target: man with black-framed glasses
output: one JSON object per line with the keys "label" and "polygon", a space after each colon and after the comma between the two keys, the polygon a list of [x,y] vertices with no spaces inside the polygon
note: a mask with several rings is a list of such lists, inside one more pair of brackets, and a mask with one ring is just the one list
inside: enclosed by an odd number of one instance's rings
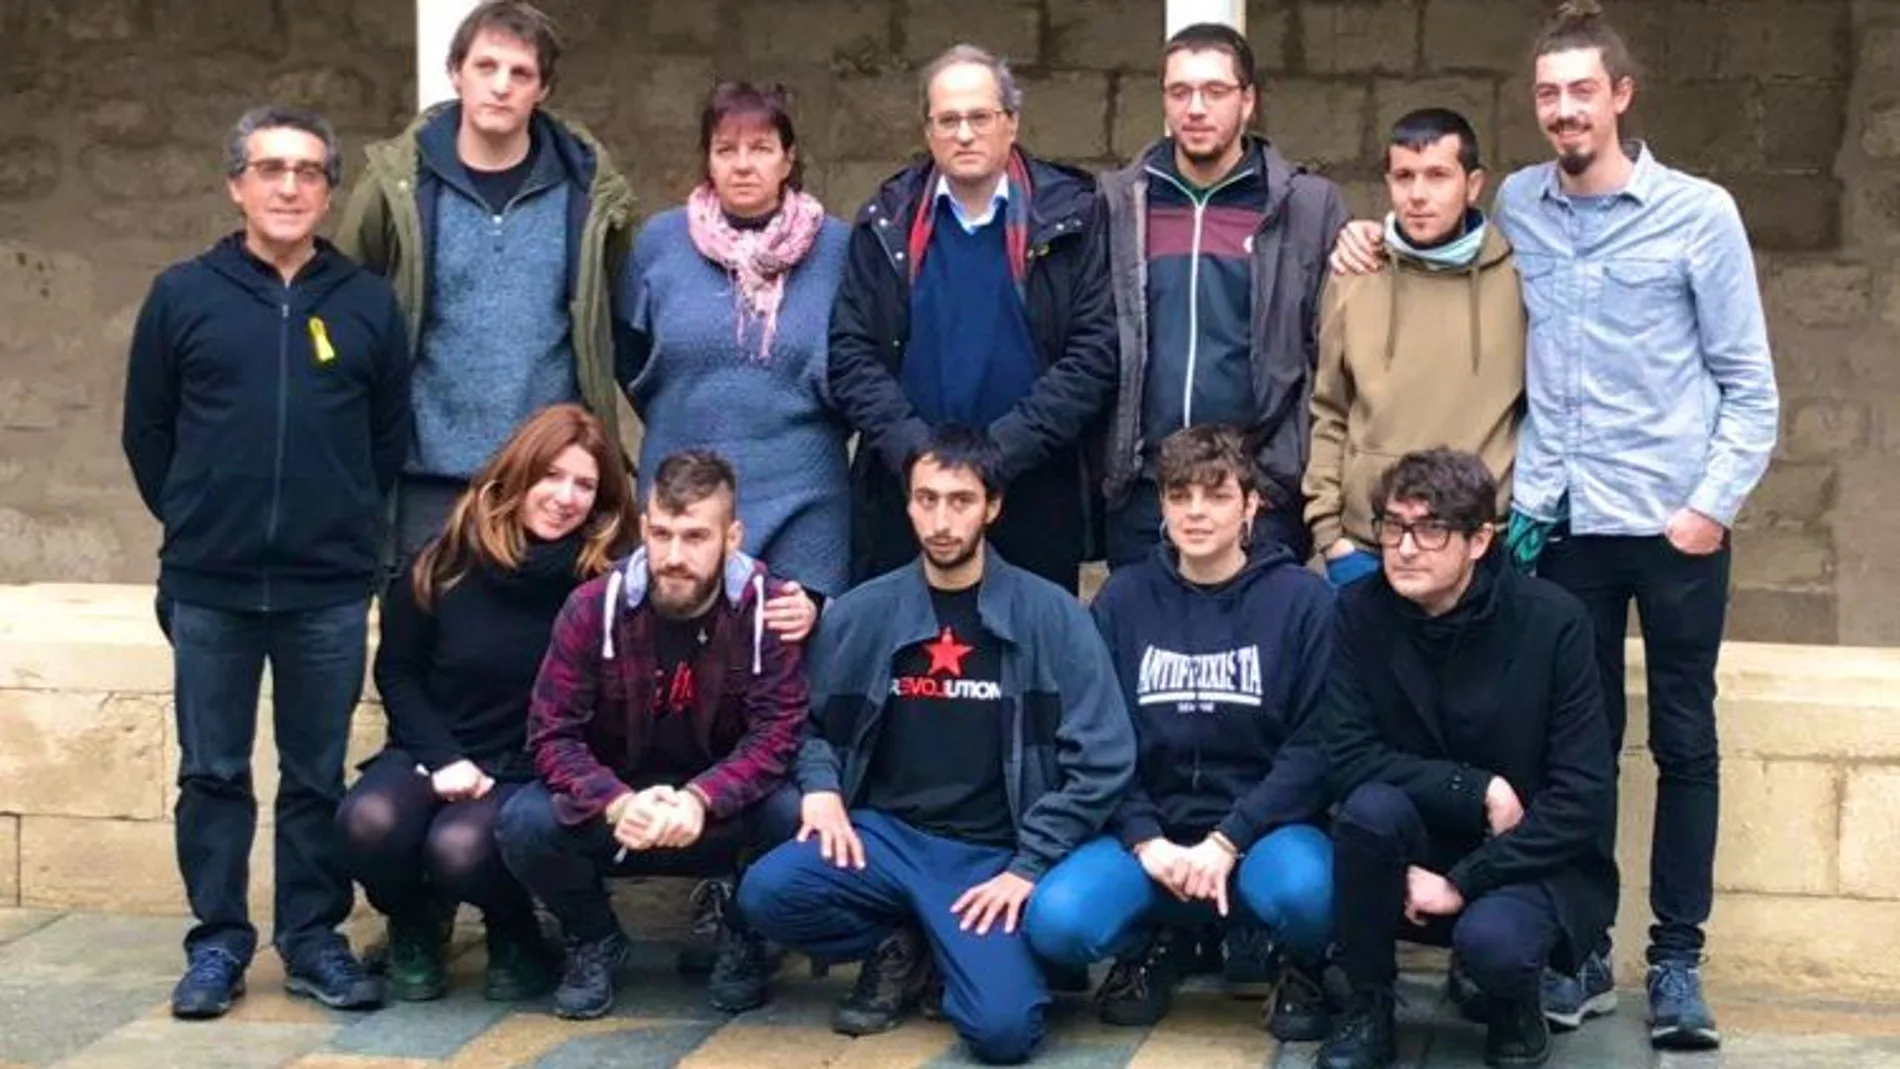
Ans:
{"label": "man with black-framed glasses", "polygon": [[1109,290],[1106,244],[1092,175],[1032,157],[1015,143],[1022,96],[1006,63],[974,45],[957,45],[929,64],[922,73],[922,129],[931,153],[888,179],[857,217],[830,328],[829,383],[833,400],[862,438],[854,460],[852,578],[857,583],[915,559],[919,548],[905,511],[902,464],[933,426],[953,423],[978,428],[999,448],[1009,503],[988,537],[1010,562],[1072,591],[1077,590],[1092,492],[1080,440],[1115,392],[1114,319]]}
{"label": "man with black-framed glasses", "polygon": [[1588,611],[1554,583],[1518,575],[1497,543],[1497,483],[1476,454],[1439,449],[1407,454],[1383,474],[1372,493],[1373,531],[1382,551],[1382,571],[1341,593],[1323,709],[1325,742],[1334,796],[1342,799],[1334,824],[1335,927],[1339,962],[1354,992],[1349,1014],[1319,1055],[1323,1069],[1380,1069],[1396,1058],[1394,995],[1397,940],[1451,945],[1484,997],[1487,1065],[1542,1065],[1551,1048],[1540,992],[1545,965],[1572,966],[1590,951],[1615,909],[1618,877],[1612,846],[1616,778]]}
{"label": "man with black-framed glasses", "polygon": [[1309,403],[1317,354],[1319,296],[1335,234],[1347,215],[1342,195],[1333,183],[1289,162],[1273,144],[1249,131],[1259,102],[1254,57],[1246,38],[1229,26],[1202,22],[1178,31],[1164,46],[1160,86],[1168,136],[1144,149],[1126,169],[1103,175],[1118,323],[1119,393],[1105,448],[1106,558],[1111,568],[1142,561],[1161,537],[1155,469],[1160,443],[1176,430],[1199,424],[1226,424],[1241,429],[1267,481],[1256,537],[1287,545],[1303,561],[1311,551],[1300,488],[1308,451]]}

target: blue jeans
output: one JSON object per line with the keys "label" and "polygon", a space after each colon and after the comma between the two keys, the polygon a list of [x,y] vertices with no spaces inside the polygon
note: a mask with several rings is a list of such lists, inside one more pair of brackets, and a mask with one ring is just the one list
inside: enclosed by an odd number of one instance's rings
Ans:
{"label": "blue jeans", "polygon": [[1327,558],[1324,562],[1326,576],[1330,585],[1336,590],[1342,589],[1379,571],[1382,566],[1381,555],[1362,549],[1356,549],[1351,553],[1336,559]]}
{"label": "blue jeans", "polygon": [[[1077,849],[1044,877],[1029,904],[1025,931],[1037,954],[1057,964],[1080,967],[1108,957],[1135,953],[1159,924],[1200,924],[1215,916],[1211,902],[1181,903],[1153,880],[1129,850],[1114,839],[1102,836]],[[1332,935],[1332,844],[1324,832],[1312,825],[1291,825],[1277,829],[1257,842],[1236,867],[1230,883],[1230,907],[1246,911],[1268,929],[1296,963],[1315,966],[1322,960]]]}
{"label": "blue jeans", "polygon": [[267,660],[273,675],[273,724],[281,780],[274,803],[274,944],[287,963],[304,960],[323,943],[341,938],[333,930],[348,916],[354,898],[334,817],[344,794],[344,769],[350,722],[365,676],[368,602],[366,598],[337,606],[286,612],[243,612],[172,602],[165,607],[174,648],[176,720],[181,757],[175,815],[177,859],[196,923],[184,939],[187,953],[215,947],[248,964],[256,950],[256,932],[248,916],[249,854],[256,830],[257,800],[253,792],[252,761],[262,671]]}
{"label": "blue jeans", "polygon": [[866,869],[845,871],[820,856],[817,839],[783,844],[751,867],[737,894],[742,914],[758,933],[824,962],[863,959],[899,924],[912,923],[922,928],[944,981],[944,1013],[980,1061],[1005,1064],[1025,1061],[1042,1038],[1049,991],[1022,929],[1006,934],[998,924],[986,936],[962,930],[950,907],[963,892],[1002,873],[1012,853],[1008,849],[968,844],[926,833],[876,811],[854,810],[850,816],[864,846]]}

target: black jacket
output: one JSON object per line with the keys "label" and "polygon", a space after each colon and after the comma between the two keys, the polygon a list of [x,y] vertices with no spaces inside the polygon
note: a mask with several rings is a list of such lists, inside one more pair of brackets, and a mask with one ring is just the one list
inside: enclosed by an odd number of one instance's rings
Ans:
{"label": "black jacket", "polygon": [[[1458,607],[1434,621],[1376,575],[1342,594],[1326,700],[1326,742],[1334,786],[1341,799],[1365,782],[1397,786],[1413,800],[1435,838],[1482,842],[1444,873],[1468,900],[1506,885],[1536,881],[1548,887],[1573,952],[1589,949],[1615,915],[1619,877],[1614,859],[1615,765],[1601,695],[1591,622],[1579,601],[1549,582],[1517,575],[1496,550],[1480,564],[1479,577]],[[1504,777],[1525,805],[1525,818],[1505,835],[1485,839],[1484,792],[1492,775]]]}
{"label": "black jacket", "polygon": [[392,487],[409,443],[408,354],[404,322],[388,285],[319,239],[317,254],[288,285],[233,234],[200,256],[173,266],[158,276],[136,322],[128,363],[122,445],[143,501],[164,527],[159,589],[175,600],[232,610],[293,611],[369,597],[376,564],[383,499]]}
{"label": "black jacket", "polygon": [[[1024,294],[1029,324],[1046,369],[1032,392],[986,430],[1002,451],[1005,479],[1011,479],[1053,460],[1076,464],[1079,494],[1085,494],[1079,444],[1112,402],[1116,381],[1115,322],[1108,278],[1106,221],[1098,206],[1093,177],[1079,170],[1025,156],[1033,193],[1028,238],[1029,262]],[[895,497],[903,462],[929,430],[904,393],[899,379],[909,338],[910,272],[906,248],[910,224],[932,167],[923,156],[887,180],[860,213],[851,234],[846,270],[833,309],[829,335],[829,384],[832,402],[862,436],[853,465],[854,511],[862,514],[870,501]],[[1081,540],[1085,531],[1053,533]]]}
{"label": "black jacket", "polygon": [[1328,585],[1277,544],[1251,558],[1239,575],[1214,590],[1196,587],[1180,575],[1173,550],[1163,545],[1147,561],[1115,571],[1090,608],[1111,653],[1140,748],[1135,783],[1116,813],[1112,828],[1129,848],[1160,835],[1189,846],[1216,828],[1243,851],[1277,826],[1318,820],[1328,801],[1319,709],[1332,639],[1332,595]]}

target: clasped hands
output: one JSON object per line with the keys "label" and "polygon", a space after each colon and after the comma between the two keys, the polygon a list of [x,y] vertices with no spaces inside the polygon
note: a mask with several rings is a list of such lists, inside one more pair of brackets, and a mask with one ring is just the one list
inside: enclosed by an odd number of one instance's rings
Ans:
{"label": "clasped hands", "polygon": [[[1461,892],[1443,875],[1416,865],[1407,867],[1405,913],[1406,920],[1421,927],[1434,917],[1451,917],[1461,912],[1467,904]],[[1514,789],[1502,776],[1493,776],[1487,784],[1484,803],[1487,832],[1493,837],[1502,836],[1515,828],[1525,817],[1525,808]]]}
{"label": "clasped hands", "polygon": [[1220,916],[1229,915],[1229,880],[1239,859],[1239,852],[1223,839],[1211,834],[1193,847],[1182,846],[1162,837],[1153,838],[1137,845],[1132,852],[1150,877],[1181,901],[1202,900],[1213,902]]}
{"label": "clasped hands", "polygon": [[615,840],[627,851],[641,851],[658,848],[678,849],[690,846],[698,840],[703,832],[707,815],[704,802],[696,791],[658,785],[623,795],[609,806],[606,816]]}

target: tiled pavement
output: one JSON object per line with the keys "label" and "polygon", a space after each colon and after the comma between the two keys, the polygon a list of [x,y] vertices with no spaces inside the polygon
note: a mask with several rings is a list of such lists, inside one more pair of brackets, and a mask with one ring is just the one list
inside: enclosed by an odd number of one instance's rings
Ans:
{"label": "tiled pavement", "polygon": [[[250,994],[228,1018],[208,1025],[173,1022],[164,1001],[179,967],[179,920],[0,910],[0,1069],[277,1069],[657,1069],[664,1066],[900,1069],[970,1064],[948,1028],[918,1021],[884,1036],[849,1041],[825,1026],[830,1003],[849,983],[846,970],[822,980],[788,969],[769,1008],[732,1019],[709,1011],[697,990],[672,972],[670,946],[644,943],[613,1015],[585,1025],[555,1020],[542,1004],[509,1006],[486,1003],[479,997],[480,940],[458,935],[451,996],[434,1004],[400,1005],[368,1015],[341,1015],[283,995],[275,957],[263,954],[249,975]],[[1642,1038],[1639,998],[1626,992],[1624,1010],[1562,1040],[1552,1064],[1563,1069],[1658,1066],[1674,1069],[1789,1069],[1900,1066],[1900,1008],[1743,1000],[1717,1001],[1728,1044],[1720,1055],[1655,1057]],[[1034,1064],[1049,1069],[1267,1069],[1311,1066],[1313,1045],[1277,1046],[1258,1026],[1260,1007],[1207,992],[1185,993],[1164,1025],[1148,1032],[1102,1027],[1082,1000],[1065,1000],[1053,1011],[1051,1038]],[[1410,1069],[1455,1069],[1480,1066],[1481,1031],[1447,1018],[1434,977],[1420,972],[1407,981],[1402,1065]]]}

